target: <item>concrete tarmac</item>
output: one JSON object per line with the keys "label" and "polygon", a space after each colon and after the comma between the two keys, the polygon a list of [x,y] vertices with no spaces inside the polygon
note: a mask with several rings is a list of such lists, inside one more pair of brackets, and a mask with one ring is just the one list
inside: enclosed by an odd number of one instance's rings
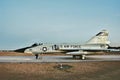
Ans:
{"label": "concrete tarmac", "polygon": [[120,61],[120,55],[86,55],[86,59],[84,60],[77,59],[73,59],[72,56],[39,56],[39,60],[38,58],[36,61],[35,56],[0,56],[0,63],[6,63],[4,62],[9,63],[15,62],[18,63],[16,62],[20,63],[21,62],[25,63],[29,62],[27,63],[34,62],[39,62],[37,63],[41,62],[39,63],[46,62],[85,62],[83,61],[87,62],[92,61],[94,62],[99,61]]}

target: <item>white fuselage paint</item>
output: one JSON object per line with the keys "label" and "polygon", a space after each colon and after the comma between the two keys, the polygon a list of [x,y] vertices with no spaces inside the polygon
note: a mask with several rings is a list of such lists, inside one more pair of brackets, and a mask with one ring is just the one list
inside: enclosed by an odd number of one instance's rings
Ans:
{"label": "white fuselage paint", "polygon": [[94,44],[96,45],[92,44],[93,45],[88,44],[84,45],[72,44],[62,44],[58,45],[54,44],[45,44],[41,45],[31,48],[25,50],[25,53],[33,53],[37,54],[42,53],[51,53],[60,52],[73,51],[77,51],[83,49],[106,49],[107,47],[107,46],[102,44],[100,45]]}

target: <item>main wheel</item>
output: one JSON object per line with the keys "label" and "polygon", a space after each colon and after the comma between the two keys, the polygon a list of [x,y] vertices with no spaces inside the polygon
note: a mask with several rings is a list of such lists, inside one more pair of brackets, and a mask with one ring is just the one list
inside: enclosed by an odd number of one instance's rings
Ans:
{"label": "main wheel", "polygon": [[74,60],[76,57],[76,55],[73,55]]}
{"label": "main wheel", "polygon": [[85,59],[85,55],[81,55],[81,59],[84,60]]}

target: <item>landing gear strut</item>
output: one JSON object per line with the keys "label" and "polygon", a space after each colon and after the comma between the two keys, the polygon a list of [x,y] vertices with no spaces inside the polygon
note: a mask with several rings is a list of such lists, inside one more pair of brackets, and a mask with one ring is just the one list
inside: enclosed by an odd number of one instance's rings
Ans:
{"label": "landing gear strut", "polygon": [[85,55],[73,55],[73,58],[76,59],[80,59],[84,60],[85,59]]}
{"label": "landing gear strut", "polygon": [[38,54],[35,54],[36,58],[37,60],[39,56]]}
{"label": "landing gear strut", "polygon": [[85,59],[85,55],[81,55],[81,59],[84,60]]}

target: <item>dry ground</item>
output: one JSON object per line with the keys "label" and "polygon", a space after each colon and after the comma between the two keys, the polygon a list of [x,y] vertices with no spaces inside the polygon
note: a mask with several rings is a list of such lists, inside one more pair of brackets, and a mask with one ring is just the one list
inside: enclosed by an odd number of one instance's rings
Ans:
{"label": "dry ground", "polygon": [[60,70],[53,67],[59,65],[59,63],[0,63],[0,80],[120,80],[120,62],[81,62],[79,63],[63,63],[63,65],[68,65],[72,66],[72,68],[64,70]]}
{"label": "dry ground", "polygon": [[34,54],[23,53],[11,52],[0,52],[0,56],[32,56]]}
{"label": "dry ground", "polygon": [[[24,53],[12,52],[0,52],[0,56],[34,56],[34,54],[28,53]],[[98,53],[93,53],[96,55],[120,55],[120,52],[115,53],[113,52],[109,53],[111,52],[102,53],[104,52],[100,52]],[[61,55],[67,55],[63,53],[55,53],[51,54],[53,53],[49,53],[47,54],[41,54],[44,55],[49,55],[53,56],[56,55],[54,56]]]}
{"label": "dry ground", "polygon": [[[72,66],[72,68],[64,70],[60,70],[53,67],[60,65],[59,64],[61,63],[0,63],[0,80],[120,80],[120,61],[116,61],[118,62],[88,62],[72,63],[62,63],[63,65],[67,65]],[[32,54],[27,54],[10,52],[0,52],[0,56],[12,55],[17,56],[27,56]]]}
{"label": "dry ground", "polygon": [[[28,53],[24,53],[12,52],[0,52],[0,56],[34,56],[34,54]],[[56,55],[54,56],[61,55],[66,55],[62,53],[55,53],[51,54],[53,53],[49,53],[47,54],[41,54],[44,55],[49,55],[53,56]]]}

